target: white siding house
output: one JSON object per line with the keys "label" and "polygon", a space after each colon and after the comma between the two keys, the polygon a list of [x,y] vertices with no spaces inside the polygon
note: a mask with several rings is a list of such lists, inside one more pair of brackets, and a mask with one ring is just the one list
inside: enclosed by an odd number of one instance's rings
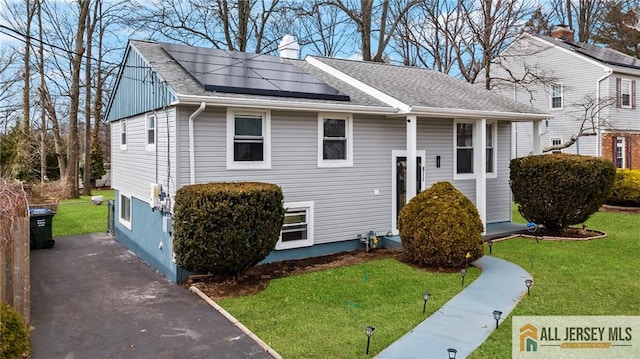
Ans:
{"label": "white siding house", "polygon": [[[573,32],[561,27],[550,36],[532,35],[524,32],[501,56],[501,65],[505,68],[495,67],[492,71],[492,77],[499,79],[508,79],[506,69],[520,79],[527,70],[545,76],[545,84],[519,86],[507,81],[496,80],[494,90],[523,103],[530,104],[553,115],[553,119],[544,122],[540,129],[540,140],[543,147],[562,144],[578,133],[585,119],[585,136],[581,136],[573,146],[555,151],[605,157],[613,161],[619,168],[640,168],[640,109],[637,105],[636,94],[640,71],[640,60],[608,48],[574,41]],[[514,125],[513,152],[514,157],[525,156],[532,151],[534,138],[532,124],[519,123]]]}
{"label": "white siding house", "polygon": [[[438,181],[450,181],[476,204],[484,224],[511,222],[511,204],[508,169],[512,142],[511,125],[516,122],[541,122],[551,116],[497,94],[487,93],[445,75],[425,69],[308,56],[305,60],[130,40],[108,110],[112,134],[112,187],[117,191],[115,237],[174,281],[180,280],[183,274],[172,259],[171,202],[177,189],[190,184],[220,181],[259,181],[275,183],[282,187],[287,209],[305,215],[306,240],[281,239],[267,261],[306,257],[359,248],[358,236],[373,231],[380,235],[397,234],[396,223],[398,210],[417,193]],[[274,74],[260,66],[276,66],[281,74]],[[158,184],[158,196],[152,193],[152,184]],[[238,77],[248,85],[238,86]],[[290,70],[295,76],[281,75]]]}

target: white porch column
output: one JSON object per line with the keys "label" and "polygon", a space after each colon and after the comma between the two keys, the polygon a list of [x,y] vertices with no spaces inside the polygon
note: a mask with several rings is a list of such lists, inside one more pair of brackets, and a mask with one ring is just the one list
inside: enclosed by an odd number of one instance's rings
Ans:
{"label": "white porch column", "polygon": [[474,153],[474,171],[476,179],[476,205],[482,222],[484,227],[484,232],[486,232],[486,153],[486,119],[482,119],[475,122],[475,126],[473,139]]}
{"label": "white porch column", "polygon": [[417,117],[414,115],[408,115],[406,118],[406,152],[407,156],[406,167],[406,203],[408,203],[412,198],[416,196],[417,192],[416,184],[417,172],[416,155],[417,157]]}
{"label": "white porch column", "polygon": [[541,120],[536,120],[534,121],[533,122],[533,154],[536,155],[541,154],[542,152],[541,146],[540,129]]}

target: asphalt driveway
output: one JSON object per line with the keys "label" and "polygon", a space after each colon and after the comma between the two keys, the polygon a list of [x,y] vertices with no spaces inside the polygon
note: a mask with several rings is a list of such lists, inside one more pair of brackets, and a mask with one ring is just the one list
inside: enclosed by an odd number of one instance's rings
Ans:
{"label": "asphalt driveway", "polygon": [[31,250],[31,313],[33,329],[31,333],[34,359],[55,358],[230,358],[273,358],[257,344],[197,296],[171,282],[142,261],[131,252],[105,233],[57,238],[54,249]]}

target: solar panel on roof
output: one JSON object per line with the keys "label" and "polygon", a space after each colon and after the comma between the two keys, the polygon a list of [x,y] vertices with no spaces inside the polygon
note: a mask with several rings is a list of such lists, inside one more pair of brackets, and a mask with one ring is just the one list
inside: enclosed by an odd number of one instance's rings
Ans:
{"label": "solar panel on roof", "polygon": [[214,49],[165,44],[163,48],[186,70],[199,82],[204,86],[205,91],[286,97],[346,101],[350,101],[349,97],[294,65],[285,61],[280,57]]}

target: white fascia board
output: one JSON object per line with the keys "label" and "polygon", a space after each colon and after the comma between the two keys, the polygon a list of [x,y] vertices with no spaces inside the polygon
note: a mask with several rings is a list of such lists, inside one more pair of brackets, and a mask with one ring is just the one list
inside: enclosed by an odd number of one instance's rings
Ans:
{"label": "white fascia board", "polygon": [[534,36],[529,35],[529,38],[534,39],[542,43],[550,45],[566,53],[576,57],[584,61],[594,65],[600,67],[605,71],[612,71],[612,68],[606,65],[601,62],[591,59],[586,56],[569,50],[563,47],[541,38]]}
{"label": "white fascia board", "polygon": [[183,104],[198,105],[204,101],[207,105],[224,106],[232,106],[236,107],[284,110],[310,111],[317,112],[336,112],[359,113],[389,115],[398,113],[398,109],[393,107],[371,106],[330,103],[321,103],[299,102],[280,100],[248,98],[221,97],[211,96],[185,95],[179,94],[177,96],[178,101],[171,104],[174,105]]}
{"label": "white fascia board", "polygon": [[432,117],[443,117],[466,118],[471,118],[475,119],[479,118],[496,119],[504,119],[516,121],[526,121],[548,119],[553,117],[553,114],[543,113],[524,113],[510,112],[488,111],[484,111],[459,109],[424,107],[412,107],[412,113],[419,116]]}
{"label": "white fascia board", "polygon": [[405,113],[411,113],[411,106],[377,89],[342,72],[331,66],[320,61],[311,56],[306,56],[305,61],[310,64],[332,76],[346,83],[391,106],[395,108],[400,112]]}

